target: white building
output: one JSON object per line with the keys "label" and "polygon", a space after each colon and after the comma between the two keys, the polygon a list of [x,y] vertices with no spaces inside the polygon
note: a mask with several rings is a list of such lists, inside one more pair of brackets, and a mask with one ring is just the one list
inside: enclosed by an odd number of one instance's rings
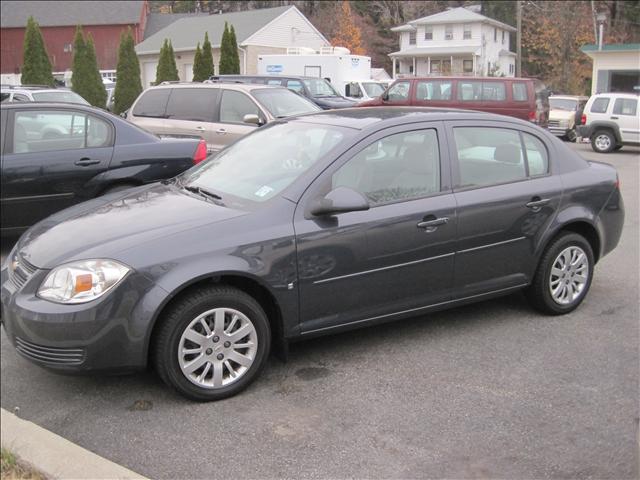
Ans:
{"label": "white building", "polygon": [[222,14],[191,16],[179,19],[145,39],[135,47],[140,62],[143,87],[148,87],[155,79],[160,50],[165,39],[171,40],[176,60],[180,81],[192,81],[194,55],[198,42],[202,45],[206,31],[212,46],[215,75],[219,73],[220,44],[225,22],[234,27],[238,46],[241,74],[256,74],[258,56],[265,54],[278,54],[287,52],[287,48],[292,46],[307,47],[316,50],[330,45],[327,40],[294,5]]}
{"label": "white building", "polygon": [[393,78],[403,76],[467,75],[472,76],[515,76],[516,54],[510,51],[509,33],[517,31],[515,28],[465,8],[460,7],[411,21],[404,25],[390,29],[400,35],[400,50],[389,55],[393,61]]}
{"label": "white building", "polygon": [[603,45],[601,50],[597,45],[590,44],[582,46],[581,51],[590,57],[593,61],[592,82],[592,89],[591,94],[613,92],[640,92],[640,44],[615,44]]}

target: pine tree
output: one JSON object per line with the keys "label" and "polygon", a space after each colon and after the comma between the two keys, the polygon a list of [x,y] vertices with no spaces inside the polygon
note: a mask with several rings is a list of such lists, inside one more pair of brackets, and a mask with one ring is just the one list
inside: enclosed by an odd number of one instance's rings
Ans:
{"label": "pine tree", "polygon": [[193,76],[192,78],[194,82],[201,82],[205,80],[202,62],[202,54],[199,41],[197,45],[194,57],[193,70]]}
{"label": "pine tree", "polygon": [[230,42],[230,33],[228,27],[227,22],[225,22],[225,26],[222,37],[220,45],[220,55],[219,72],[221,75],[234,73],[234,68]]}
{"label": "pine tree", "polygon": [[119,114],[129,109],[133,103],[142,91],[142,87],[140,75],[140,67],[134,46],[134,42],[131,30],[129,28],[126,34],[121,35],[118,57],[116,76],[117,76],[114,94],[114,113]]}
{"label": "pine tree", "polygon": [[71,87],[73,91],[84,97],[82,92],[86,92],[87,77],[86,50],[86,45],[81,27],[79,24],[76,29],[73,46],[72,72],[71,81],[72,85]]}
{"label": "pine tree", "polygon": [[178,81],[179,79],[174,56],[171,44],[169,40],[165,39],[162,47],[160,51],[159,60],[156,72],[156,78],[154,84],[157,85],[165,81]]}
{"label": "pine tree", "polygon": [[233,74],[240,74],[240,62],[239,58],[237,42],[235,32],[233,25],[230,26],[229,36],[230,50],[232,56],[233,64],[232,62],[233,68]]}
{"label": "pine tree", "polygon": [[23,51],[23,62],[21,80],[21,84],[34,84],[54,86],[54,80],[51,65],[44,43],[38,24],[32,17],[29,17],[25,32]]}
{"label": "pine tree", "polygon": [[107,94],[97,61],[94,43],[91,33],[89,34],[86,44],[85,54],[86,56],[87,88],[86,94],[81,94],[91,105],[102,108],[106,107]]}
{"label": "pine tree", "polygon": [[205,32],[205,36],[203,45],[202,50],[203,74],[206,75],[206,79],[215,74],[214,69],[212,50],[212,47],[208,36],[208,32]]}

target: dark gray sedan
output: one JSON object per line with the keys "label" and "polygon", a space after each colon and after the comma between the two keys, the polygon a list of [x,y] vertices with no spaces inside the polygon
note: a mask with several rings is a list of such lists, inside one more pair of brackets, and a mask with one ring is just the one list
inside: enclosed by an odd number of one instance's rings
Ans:
{"label": "dark gray sedan", "polygon": [[606,164],[587,162],[545,131],[517,119],[475,112],[400,108],[357,108],[282,120],[256,131],[167,184],[153,184],[95,199],[51,216],[25,233],[8,257],[1,276],[2,318],[9,337],[19,353],[37,364],[60,371],[135,370],[153,364],[164,381],[192,400],[217,400],[237,393],[258,376],[273,346],[282,351],[289,341],[431,312],[524,289],[533,306],[548,315],[572,312],[587,296],[597,262],[618,244],[625,216],[616,171]]}

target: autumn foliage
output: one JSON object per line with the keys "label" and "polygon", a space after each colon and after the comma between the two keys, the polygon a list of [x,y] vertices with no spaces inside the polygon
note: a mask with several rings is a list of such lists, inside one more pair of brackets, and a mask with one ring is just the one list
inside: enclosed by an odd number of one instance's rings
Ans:
{"label": "autumn foliage", "polygon": [[355,23],[349,2],[347,1],[343,1],[338,9],[337,18],[337,28],[335,34],[331,39],[331,44],[334,46],[340,46],[348,48],[353,55],[362,55],[366,54],[362,45],[361,32],[359,28]]}

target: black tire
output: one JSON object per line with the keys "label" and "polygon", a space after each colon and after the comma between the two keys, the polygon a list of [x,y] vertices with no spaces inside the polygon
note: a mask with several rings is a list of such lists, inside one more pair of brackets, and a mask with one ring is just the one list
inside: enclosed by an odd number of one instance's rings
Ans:
{"label": "black tire", "polygon": [[[597,130],[591,137],[591,145],[593,150],[598,153],[609,153],[614,150],[617,142],[615,137],[612,131],[608,130]],[[599,141],[601,139],[605,142],[604,145]]]}
{"label": "black tire", "polygon": [[[153,352],[153,359],[156,370],[163,381],[186,397],[198,401],[211,401],[223,399],[235,395],[247,387],[259,374],[266,364],[271,346],[271,334],[268,319],[262,308],[254,298],[235,288],[224,286],[201,287],[181,298],[164,313],[154,339]],[[218,387],[209,387],[199,386],[192,382],[181,369],[178,360],[178,350],[182,335],[194,319],[205,312],[218,308],[233,309],[245,315],[254,327],[257,337],[257,349],[253,362],[239,378],[229,385]]]}
{"label": "black tire", "polygon": [[[592,249],[588,241],[582,236],[576,233],[566,232],[559,236],[548,245],[540,260],[531,285],[526,289],[525,293],[532,306],[542,312],[551,315],[559,315],[568,313],[577,308],[587,295],[592,281],[594,269],[594,258]],[[586,254],[588,265],[587,279],[581,292],[574,300],[567,304],[562,304],[553,299],[550,288],[551,270],[562,251],[573,246],[579,247]]]}
{"label": "black tire", "polygon": [[123,191],[132,188],[136,187],[138,185],[130,184],[116,184],[104,190],[101,195],[106,195],[111,193]]}

